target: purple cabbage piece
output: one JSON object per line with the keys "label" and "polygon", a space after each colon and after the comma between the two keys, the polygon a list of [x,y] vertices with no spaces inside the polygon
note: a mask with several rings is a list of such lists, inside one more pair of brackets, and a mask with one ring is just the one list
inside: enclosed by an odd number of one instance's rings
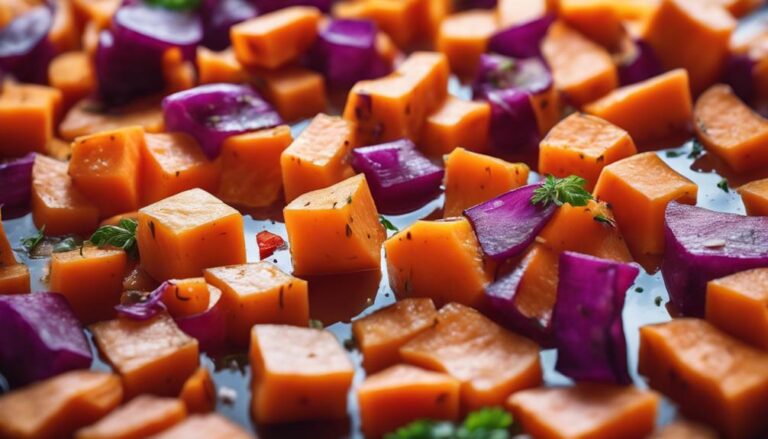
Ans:
{"label": "purple cabbage piece", "polygon": [[754,76],[754,68],[757,62],[746,54],[732,54],[727,60],[725,65],[723,81],[730,86],[736,95],[744,101],[749,103],[754,101],[756,93],[756,88]]}
{"label": "purple cabbage piece", "polygon": [[148,295],[145,301],[127,305],[121,304],[114,306],[119,316],[134,320],[144,321],[152,318],[167,309],[162,299],[165,290],[173,285],[170,281],[165,281]]}
{"label": "purple cabbage piece", "polygon": [[540,204],[532,204],[531,199],[539,184],[532,184],[515,189],[483,203],[465,210],[464,215],[468,218],[472,225],[485,255],[494,260],[500,261],[521,254],[534,240],[538,234],[550,220],[556,209],[555,205],[550,204],[545,207]]}
{"label": "purple cabbage piece", "polygon": [[504,29],[493,35],[489,41],[488,47],[489,51],[516,58],[525,58],[541,56],[541,43],[547,33],[550,26],[555,20],[555,15],[548,14],[539,18],[523,23],[514,25]]}
{"label": "purple cabbage piece", "polygon": [[32,170],[36,155],[35,153],[30,153],[23,157],[6,161],[0,163],[0,203],[4,219],[12,219],[25,215],[29,212],[30,206],[32,179]]}
{"label": "purple cabbage piece", "polygon": [[113,17],[113,30],[116,40],[145,48],[154,50],[162,55],[165,50],[176,47],[180,48],[186,59],[194,59],[197,45],[201,43],[203,36],[203,27],[201,19],[197,14],[187,11],[178,11],[146,5],[142,2],[120,6]]}
{"label": "purple cabbage piece", "polygon": [[331,21],[319,34],[318,38],[309,56],[309,64],[315,69],[324,74],[329,85],[334,88],[349,88],[357,82],[364,79],[372,79],[383,76],[391,72],[391,66],[381,57],[376,48],[377,32],[375,24],[369,20],[340,19]]}
{"label": "purple cabbage piece", "polygon": [[224,84],[209,84],[176,93],[165,98],[162,102],[166,130],[184,132],[195,138],[208,158],[214,159],[219,155],[223,141],[231,136],[261,129],[273,127],[284,122],[271,105],[264,100],[257,92],[247,85]]}
{"label": "purple cabbage piece", "polygon": [[636,266],[572,252],[565,252],[560,255],[557,298],[552,317],[553,339],[558,352],[556,370],[577,381],[623,384],[631,384],[628,368],[626,339],[624,335],[622,313],[627,289],[632,285],[640,270]]}
{"label": "purple cabbage piece", "polygon": [[496,54],[482,54],[480,60],[478,71],[472,84],[473,97],[477,99],[481,98],[490,91],[496,90],[515,89],[528,92],[532,94],[539,94],[550,90],[553,85],[553,79],[550,71],[544,62],[539,58],[518,59]]}
{"label": "purple cabbage piece", "polygon": [[48,73],[48,65],[56,53],[47,37],[53,23],[53,9],[49,6],[43,5],[34,8],[17,18],[0,30],[0,69],[12,74],[22,82],[47,83]]}
{"label": "purple cabbage piece", "polygon": [[118,105],[126,103],[138,97],[153,94],[162,91],[165,85],[162,70],[162,56],[153,49],[118,40],[110,30],[103,30],[99,36],[99,42],[95,57],[96,74],[98,82],[98,96],[106,105]]}
{"label": "purple cabbage piece", "polygon": [[202,44],[212,50],[221,51],[230,46],[230,28],[234,25],[246,20],[257,16],[258,12],[255,6],[247,0],[204,0],[201,6],[201,15],[203,19],[203,37]]}
{"label": "purple cabbage piece", "polygon": [[14,388],[36,381],[48,378],[70,370],[90,367],[92,362],[92,354],[82,327],[65,298],[57,293],[32,293],[34,294],[0,295],[0,370]]}
{"label": "purple cabbage piece", "polygon": [[458,9],[464,10],[465,9],[491,9],[497,7],[497,0],[458,0],[454,2],[457,4]]}
{"label": "purple cabbage piece", "polygon": [[190,336],[196,338],[202,351],[211,353],[220,352],[224,350],[227,339],[226,326],[226,317],[224,312],[220,293],[216,297],[211,290],[211,304],[206,311],[198,314],[177,319],[176,322],[180,329]]}
{"label": "purple cabbage piece", "polygon": [[364,173],[379,211],[388,214],[402,213],[420,207],[438,195],[444,174],[444,170],[434,164],[427,158],[418,152],[413,142],[407,139],[401,139],[388,143],[354,149],[352,156],[352,166],[358,172]]}
{"label": "purple cabbage piece", "polygon": [[683,315],[700,317],[704,315],[706,298],[706,285],[708,281],[753,268],[768,267],[768,217],[746,216],[736,214],[717,212],[672,201],[666,208],[665,217],[665,247],[662,265],[662,275],[673,305]]}
{"label": "purple cabbage piece", "polygon": [[621,86],[634,84],[654,77],[664,72],[662,65],[651,46],[642,40],[634,40],[631,52],[618,64],[618,72]]}
{"label": "purple cabbage piece", "polygon": [[293,6],[313,6],[319,9],[323,12],[327,13],[331,11],[333,0],[252,0],[260,12],[266,13]]}

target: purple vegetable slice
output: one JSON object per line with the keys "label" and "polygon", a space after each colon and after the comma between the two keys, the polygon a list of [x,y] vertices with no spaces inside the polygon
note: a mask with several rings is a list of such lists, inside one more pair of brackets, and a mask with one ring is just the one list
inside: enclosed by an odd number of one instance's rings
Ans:
{"label": "purple vegetable slice", "polygon": [[618,72],[621,86],[629,85],[649,79],[658,75],[664,72],[662,65],[651,46],[642,40],[633,40],[627,47],[618,62]]}
{"label": "purple vegetable slice", "polygon": [[53,23],[53,11],[51,7],[45,5],[41,5],[16,18],[0,30],[0,69],[12,74],[22,81],[26,82],[47,83],[47,67],[54,55],[53,47],[47,37]]}
{"label": "purple vegetable slice", "polygon": [[162,301],[163,294],[166,289],[173,286],[172,281],[165,281],[148,295],[144,301],[131,304],[118,304],[115,308],[119,316],[134,320],[144,321],[152,318],[167,309],[165,305]]}
{"label": "purple vegetable slice", "polygon": [[519,255],[529,246],[555,213],[556,206],[552,204],[544,206],[530,202],[534,192],[541,184],[532,184],[508,192],[488,201],[468,209],[464,213],[471,223],[474,229],[481,246],[486,256],[499,261]]}
{"label": "purple vegetable slice", "polygon": [[730,85],[736,95],[744,101],[749,103],[755,100],[756,89],[754,70],[756,61],[746,54],[732,54],[726,62],[723,80],[726,84]]}
{"label": "purple vegetable slice", "polygon": [[509,27],[498,32],[491,37],[488,47],[490,52],[495,52],[504,55],[517,58],[525,58],[541,56],[540,46],[550,26],[556,20],[554,15],[548,14],[536,19]]}
{"label": "purple vegetable slice", "polygon": [[208,158],[214,159],[219,155],[223,141],[231,136],[261,129],[273,127],[284,122],[271,105],[264,100],[257,92],[247,85],[223,84],[208,84],[173,94],[165,98],[162,102],[166,130],[184,132],[195,138]]}
{"label": "purple vegetable slice", "polygon": [[196,338],[202,351],[211,353],[225,351],[227,338],[226,327],[226,318],[221,299],[221,291],[217,289],[211,289],[211,295],[208,309],[202,313],[177,319],[176,322],[180,329],[192,337]]}
{"label": "purple vegetable slice", "polygon": [[36,381],[48,378],[66,371],[91,367],[92,355],[84,331],[66,299],[58,293],[33,293],[17,295],[0,295],[0,370],[12,386],[20,386]]}
{"label": "purple vegetable slice", "polygon": [[325,13],[329,13],[333,4],[333,0],[253,0],[260,13],[266,13],[293,6],[313,6]]}
{"label": "purple vegetable slice", "polygon": [[201,6],[201,15],[203,19],[203,37],[202,44],[211,50],[220,51],[224,50],[230,46],[229,30],[234,25],[258,15],[257,9],[252,3],[247,0],[204,0]]}
{"label": "purple vegetable slice", "polygon": [[572,252],[565,252],[560,256],[557,298],[552,317],[553,339],[558,352],[556,370],[577,381],[623,384],[631,383],[628,368],[626,339],[624,335],[622,314],[626,293],[640,272],[636,266]]}
{"label": "purple vegetable slice", "polygon": [[98,82],[98,96],[106,105],[118,105],[126,103],[138,97],[161,92],[165,86],[162,74],[162,56],[153,49],[117,40],[112,32],[104,29],[99,36],[99,41],[95,57],[96,74]]}
{"label": "purple vegetable slice", "polygon": [[161,56],[163,51],[175,47],[180,48],[186,59],[193,59],[197,45],[203,40],[203,26],[200,17],[193,12],[172,10],[164,8],[149,6],[142,2],[135,3],[122,6],[117,10],[113,18],[113,33],[118,41],[157,51]]}
{"label": "purple vegetable slice", "polygon": [[405,212],[421,206],[438,195],[444,174],[443,169],[435,165],[418,151],[412,141],[404,138],[393,142],[372,146],[358,148],[353,151],[352,166],[356,171],[364,173],[374,199],[380,212],[391,214]]}
{"label": "purple vegetable slice", "polygon": [[4,219],[10,219],[19,217],[28,213],[30,209],[31,190],[32,182],[32,170],[36,155],[35,153],[30,153],[23,157],[0,162],[0,202]]}
{"label": "purple vegetable slice", "polygon": [[553,85],[553,79],[550,71],[542,59],[536,58],[518,59],[496,54],[481,54],[479,68],[472,85],[473,96],[477,99],[482,97],[490,91],[496,90],[513,89],[530,92],[532,94],[538,94],[548,91]]}
{"label": "purple vegetable slice", "polygon": [[748,216],[713,211],[693,206],[672,202],[667,207],[665,214],[665,247],[661,269],[665,284],[669,292],[671,301],[677,311],[688,316],[703,316],[705,311],[706,291],[706,283],[711,280],[749,269],[768,266],[768,217]]}

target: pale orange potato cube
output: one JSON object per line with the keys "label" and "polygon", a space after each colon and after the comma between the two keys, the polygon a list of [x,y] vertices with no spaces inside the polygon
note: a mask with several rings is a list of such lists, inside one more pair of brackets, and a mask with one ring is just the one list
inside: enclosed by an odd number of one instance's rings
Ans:
{"label": "pale orange potato cube", "polygon": [[737,273],[708,282],[706,294],[706,320],[718,328],[744,341],[764,350],[768,350],[768,268],[758,268]]}
{"label": "pale orange potato cube", "polygon": [[505,330],[474,309],[452,302],[439,310],[436,324],[400,348],[401,357],[408,363],[429,369],[447,373],[460,381],[462,406],[469,410],[473,410],[488,406],[502,405],[508,396],[513,392],[538,386],[542,383],[542,372],[539,357],[539,346],[530,340]]}
{"label": "pale orange potato cube", "polygon": [[574,113],[556,125],[540,143],[539,152],[539,172],[544,175],[549,174],[562,178],[572,175],[580,176],[587,181],[586,187],[589,191],[593,189],[604,166],[638,153],[636,147],[632,139],[626,131],[602,119],[581,113]]}
{"label": "pale orange potato cube", "polygon": [[[374,22],[381,31],[388,35],[398,47],[405,48],[411,46],[421,35],[433,32],[437,23],[432,23],[427,14],[423,14],[424,0],[354,0],[350,1],[341,1],[336,3],[333,8],[333,16],[340,18],[370,20]],[[436,9],[438,17],[444,13]],[[421,21],[430,21],[422,24]]]}
{"label": "pale orange potato cube", "polygon": [[355,342],[363,355],[363,366],[367,373],[372,373],[394,365],[400,362],[400,347],[434,324],[437,314],[435,307],[431,299],[425,298],[413,298],[402,300],[353,322],[352,331]]}
{"label": "pale orange potato cube", "polygon": [[156,96],[144,97],[124,106],[112,108],[108,111],[104,111],[99,108],[99,104],[89,99],[82,100],[69,110],[59,126],[59,133],[62,139],[71,141],[78,137],[85,136],[132,126],[142,126],[147,132],[156,133],[162,132],[164,125],[162,109],[159,100]]}
{"label": "pale orange potato cube", "polygon": [[267,99],[275,108],[285,122],[293,122],[312,117],[326,110],[327,102],[324,77],[319,73],[297,66],[289,66],[275,71],[267,71],[259,73],[257,83]]}
{"label": "pale orange potato cube", "polygon": [[78,319],[87,324],[111,318],[115,315],[114,307],[120,303],[123,277],[127,270],[128,259],[126,253],[121,249],[113,249],[109,248],[101,249],[91,245],[87,245],[82,248],[66,252],[53,253],[51,257],[49,279],[51,291],[59,292],[67,299]]}
{"label": "pale orange potato cube", "polygon": [[369,375],[357,389],[357,395],[362,428],[367,437],[378,437],[395,431],[413,421],[424,419],[454,421],[458,419],[460,408],[460,382],[446,374],[433,372],[403,364],[393,366],[373,375]]}
{"label": "pale orange potato cube", "polygon": [[22,294],[30,292],[30,275],[28,267],[26,265],[19,263],[19,264],[4,266],[0,266],[0,295],[7,294]]}
{"label": "pale orange potato cube", "polygon": [[761,216],[768,216],[768,179],[763,179],[750,182],[738,188],[738,193],[740,194],[748,215]]}
{"label": "pale orange potato cube", "polygon": [[664,244],[664,214],[667,204],[672,201],[688,204],[696,204],[698,186],[692,181],[676,172],[665,163],[653,152],[646,152],[623,159],[604,167],[601,173],[594,191],[595,197],[609,204],[631,252],[636,259],[640,259],[644,256],[654,256],[663,254]]}
{"label": "pale orange potato cube", "polygon": [[247,20],[234,26],[229,30],[235,55],[238,61],[245,66],[253,67],[276,68],[295,60],[310,48],[316,38],[318,25],[321,16],[320,11],[313,7],[293,6],[269,13]]}
{"label": "pale orange potato cube", "polygon": [[124,397],[119,377],[114,374],[84,370],[67,372],[13,391],[0,396],[0,437],[11,439],[55,439],[71,436],[76,430],[99,420],[119,405]]}
{"label": "pale orange potato cube", "polygon": [[[95,69],[87,53],[80,51],[67,51],[55,57],[51,62],[48,69],[49,82],[50,86],[60,91],[62,95],[63,104],[65,108],[69,108],[77,102],[95,91],[96,85]],[[62,2],[62,7],[66,9],[68,2]]]}
{"label": "pale orange potato cube", "polygon": [[452,71],[460,77],[470,78],[475,74],[480,62],[481,55],[486,52],[489,40],[498,29],[496,13],[491,10],[476,9],[457,13],[447,17],[441,22],[435,44],[437,50],[447,56]]}
{"label": "pale orange potato cube", "polygon": [[122,318],[97,323],[89,326],[96,344],[104,358],[121,376],[127,400],[144,393],[148,393],[160,396],[177,396],[188,377],[192,375],[199,366],[199,358],[198,341],[181,331],[171,317],[165,312],[148,320],[140,321]]}
{"label": "pale orange potato cube", "polygon": [[653,431],[660,397],[654,392],[642,390],[632,386],[624,387],[602,384],[590,384],[584,383],[569,387],[551,387],[525,390],[512,394],[507,403],[516,421],[520,422],[525,432],[539,439],[644,439]]}
{"label": "pale orange potato cube", "polygon": [[425,154],[437,157],[447,154],[460,147],[473,151],[484,151],[488,149],[491,109],[488,102],[468,101],[449,96],[438,109],[427,117],[424,126],[420,144],[420,148]]}
{"label": "pale orange potato cube", "polygon": [[253,378],[252,414],[256,422],[265,424],[328,419],[341,419],[347,417],[347,398],[354,374],[354,368],[344,349],[331,332],[315,329],[281,325],[255,325],[252,330],[250,356]]}
{"label": "pale orange potato cube", "polygon": [[115,410],[97,422],[87,427],[78,430],[74,439],[143,439],[151,435],[165,430],[182,421],[186,416],[186,410],[184,404],[181,400],[173,398],[163,398],[146,395],[141,395]]}
{"label": "pale orange potato cube", "polygon": [[19,157],[31,152],[44,152],[55,131],[55,123],[62,106],[62,97],[61,92],[53,88],[36,85],[22,84],[16,84],[6,81],[0,94],[0,155],[4,157]]}
{"label": "pale orange potato cube", "polygon": [[761,351],[725,334],[704,320],[688,318],[678,318],[666,323],[645,326],[640,328],[639,372],[647,378],[651,388],[658,390],[675,402],[680,410],[687,416],[713,426],[727,439],[743,439],[761,437],[768,429],[768,419],[765,415],[768,411],[768,353]]}
{"label": "pale orange potato cube", "polygon": [[354,124],[339,117],[325,115],[321,113],[314,117],[307,128],[281,153],[280,164],[286,201],[290,202],[301,195],[311,191],[325,188],[352,176],[354,172],[349,163],[349,155],[354,144]]}
{"label": "pale orange potato cube", "polygon": [[306,281],[292,276],[282,271],[275,265],[266,261],[213,268],[205,270],[205,277],[208,283],[222,290],[221,305],[225,311],[229,337],[234,344],[240,346],[247,345],[253,325],[268,323],[307,326],[309,319],[308,289]]}
{"label": "pale orange potato cube", "polygon": [[498,0],[496,8],[496,11],[500,27],[504,28],[525,23],[539,18],[550,12],[555,12],[557,5],[557,0]]}
{"label": "pale orange potato cube", "polygon": [[216,407],[217,397],[216,389],[210,371],[205,367],[199,367],[187,380],[183,386],[179,397],[183,402],[188,413],[208,413],[213,411]]}
{"label": "pale orange potato cube", "polygon": [[197,415],[191,416],[179,424],[159,434],[152,436],[151,439],[254,439],[254,437],[228,419],[218,414],[209,414],[207,415]]}
{"label": "pale orange potato cube", "polygon": [[386,232],[380,222],[377,210],[364,175],[360,174],[326,188],[307,193],[295,199],[283,210],[293,264],[293,272],[301,274],[327,274],[379,269],[381,258],[381,246],[386,237]]}
{"label": "pale orange potato cube", "polygon": [[196,56],[196,64],[198,68],[198,79],[200,84],[223,83],[238,83],[245,82],[248,76],[245,70],[236,58],[234,52],[231,47],[221,52],[214,52],[202,46],[198,46]]}
{"label": "pale orange potato cube", "polygon": [[614,5],[614,0],[560,0],[558,14],[569,25],[597,43],[611,51],[617,51],[626,37],[627,33],[623,23],[623,18]]}
{"label": "pale orange potato cube", "polygon": [[242,215],[236,210],[202,189],[192,189],[162,200],[139,210],[138,219],[137,241],[143,269],[158,281],[202,276],[204,268],[244,263],[246,259]]}

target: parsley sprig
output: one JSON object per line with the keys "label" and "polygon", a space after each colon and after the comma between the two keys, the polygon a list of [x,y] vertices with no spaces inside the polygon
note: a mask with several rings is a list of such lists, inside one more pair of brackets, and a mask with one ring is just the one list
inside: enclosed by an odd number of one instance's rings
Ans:
{"label": "parsley sprig", "polygon": [[138,224],[136,220],[131,218],[125,218],[120,220],[117,226],[113,225],[108,225],[102,226],[91,235],[89,242],[100,248],[110,246],[123,249],[130,257],[135,258],[138,254],[138,250],[136,240],[136,232]]}
{"label": "parsley sprig", "polygon": [[585,188],[586,180],[578,176],[573,175],[563,178],[557,178],[549,174],[538,188],[534,192],[531,201],[534,204],[541,204],[544,208],[552,204],[559,206],[568,203],[574,206],[585,206],[593,197]]}
{"label": "parsley sprig", "polygon": [[391,231],[398,232],[399,230],[393,223],[383,216],[381,214],[379,217],[380,222],[384,227],[386,230]]}
{"label": "parsley sprig", "polygon": [[510,428],[513,424],[513,417],[506,411],[497,407],[483,409],[470,413],[462,424],[457,426],[449,422],[438,422],[426,420],[416,421],[385,436],[386,439],[510,439]]}
{"label": "parsley sprig", "polygon": [[44,234],[46,226],[44,224],[35,234],[25,237],[20,240],[21,245],[27,251],[30,255],[38,245],[43,241],[45,234]]}
{"label": "parsley sprig", "polygon": [[166,9],[177,10],[191,10],[196,9],[200,6],[201,0],[145,0],[146,3],[153,6],[161,7]]}

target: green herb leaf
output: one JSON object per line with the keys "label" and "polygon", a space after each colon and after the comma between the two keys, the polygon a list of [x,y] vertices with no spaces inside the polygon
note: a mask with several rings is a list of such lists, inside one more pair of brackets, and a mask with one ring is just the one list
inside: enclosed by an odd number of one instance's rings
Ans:
{"label": "green herb leaf", "polygon": [[385,439],[510,439],[510,429],[513,425],[513,417],[503,409],[495,407],[493,408],[486,408],[470,413],[461,425],[457,426],[449,422],[438,422],[426,420],[415,421],[399,429],[395,432],[385,435]]}
{"label": "green herb leaf", "polygon": [[600,223],[605,224],[611,227],[616,227],[616,223],[614,219],[601,214],[598,214],[593,217],[594,220]]}
{"label": "green herb leaf", "polygon": [[109,225],[103,226],[96,230],[91,236],[89,241],[100,248],[110,246],[123,249],[131,257],[135,259],[138,253],[138,249],[136,243],[136,231],[138,224],[136,220],[132,219],[122,219],[117,226]]}
{"label": "green herb leaf", "polygon": [[397,232],[399,231],[399,229],[391,223],[388,219],[381,215],[380,214],[379,220],[380,218],[380,223],[383,225],[386,230]]}
{"label": "green herb leaf", "polygon": [[189,10],[199,8],[201,0],[144,0],[147,4],[173,10]]}
{"label": "green herb leaf", "polygon": [[660,307],[662,303],[663,300],[661,296],[657,296],[654,298],[654,302],[655,306]]}
{"label": "green herb leaf", "polygon": [[52,250],[53,253],[57,253],[71,251],[76,249],[82,245],[82,242],[77,239],[73,237],[68,237],[54,244]]}
{"label": "green herb leaf", "polygon": [[537,187],[530,201],[534,204],[540,204],[545,207],[552,203],[558,206],[568,203],[574,206],[585,206],[593,197],[585,188],[586,180],[578,176],[573,175],[563,178],[557,178],[549,174],[538,189]]}
{"label": "green herb leaf", "polygon": [[704,150],[703,145],[698,141],[694,139],[692,142],[692,148],[690,152],[687,157],[690,159],[696,159],[703,154]]}
{"label": "green herb leaf", "polygon": [[456,438],[456,430],[454,425],[448,422],[436,422],[425,420],[419,420],[402,427],[395,432],[385,435],[383,439],[452,439]]}
{"label": "green herb leaf", "polygon": [[44,238],[44,232],[46,227],[44,224],[37,232],[36,234],[26,237],[22,238],[20,242],[21,244],[28,253],[30,253],[41,243]]}
{"label": "green herb leaf", "polygon": [[728,193],[730,192],[727,180],[726,179],[722,179],[721,181],[717,183],[717,187],[726,193]]}
{"label": "green herb leaf", "polygon": [[676,158],[681,156],[685,154],[684,153],[679,151],[666,151],[665,156],[669,158]]}

